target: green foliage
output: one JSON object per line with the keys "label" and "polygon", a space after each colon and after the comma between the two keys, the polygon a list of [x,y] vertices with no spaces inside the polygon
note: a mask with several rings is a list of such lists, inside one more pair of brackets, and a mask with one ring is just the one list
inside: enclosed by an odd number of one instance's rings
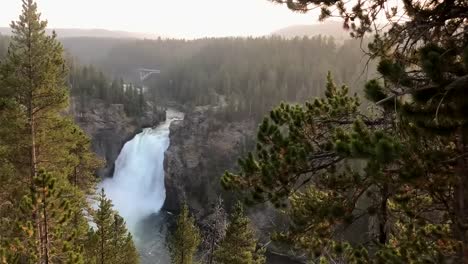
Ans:
{"label": "green foliage", "polygon": [[[347,116],[350,122],[333,123],[331,111],[327,123],[315,128],[310,136],[311,140],[329,146],[330,156],[318,160],[315,149],[294,132],[291,124],[298,124],[296,130],[305,135],[308,128],[320,117],[320,110],[305,122],[295,119],[291,113],[304,113],[304,107],[292,106],[281,106],[281,111],[289,114],[285,117],[274,110],[270,117],[276,126],[271,126],[268,119],[260,126],[256,153],[240,160],[240,174],[226,173],[221,180],[225,187],[247,193],[247,200],[269,201],[284,205],[292,223],[288,230],[274,237],[280,240],[285,239],[308,253],[311,260],[323,263],[436,263],[451,262],[454,256],[456,262],[465,262],[468,255],[468,240],[466,228],[468,192],[467,169],[467,101],[464,95],[468,82],[466,63],[466,50],[467,40],[465,20],[466,3],[458,1],[444,1],[425,3],[418,1],[406,1],[401,11],[389,1],[364,1],[356,3],[341,1],[291,1],[273,0],[285,4],[291,9],[306,12],[314,6],[322,9],[320,20],[337,14],[344,19],[344,27],[351,30],[351,35],[361,37],[375,29],[375,40],[369,45],[371,58],[379,58],[378,72],[383,76],[382,81],[372,80],[364,87],[367,98],[377,103],[374,117],[358,112]],[[361,216],[372,218],[376,228],[370,228],[371,241],[354,246],[341,241],[341,230]],[[380,31],[377,18],[382,14],[390,21],[400,16],[399,12],[406,13],[407,21],[400,23],[390,23],[390,28],[384,32]],[[296,144],[303,146],[305,158],[288,154],[297,150]],[[362,160],[364,167],[356,170],[356,160]],[[317,164],[324,165],[318,170],[307,170]],[[328,87],[325,94],[328,98],[334,91]],[[341,158],[332,163],[334,157]]]}
{"label": "green foliage", "polygon": [[127,115],[132,116],[141,116],[144,112],[146,108],[146,100],[142,88],[138,88],[131,84],[125,84],[123,79],[116,80],[111,81],[105,76],[103,72],[97,70],[92,65],[82,67],[76,66],[72,66],[71,72],[69,78],[69,82],[71,86],[71,95],[77,97],[80,109],[86,109],[88,106],[88,101],[91,99],[99,99],[103,101],[107,104],[122,104]]}
{"label": "green foliage", "polygon": [[264,248],[258,248],[257,241],[249,219],[249,218],[245,216],[242,205],[239,201],[235,207],[230,219],[226,232],[226,235],[221,242],[219,247],[214,254],[216,263],[225,264],[265,264]]}
{"label": "green foliage", "polygon": [[93,221],[96,225],[96,230],[92,229],[89,230],[88,239],[86,249],[88,258],[87,263],[114,264],[135,264],[139,263],[139,258],[138,253],[134,245],[131,234],[127,230],[123,218],[116,213],[112,208],[112,204],[110,200],[106,198],[104,191],[102,189],[97,199],[98,204],[98,208],[93,214]]}
{"label": "green foliage", "polygon": [[[412,192],[412,184],[429,187],[421,176],[405,176],[410,170],[424,172],[429,168],[416,166],[444,156],[442,152],[432,157],[415,158],[415,154],[422,151],[420,142],[413,137],[406,141],[407,134],[393,130],[394,122],[389,114],[373,117],[360,111],[358,98],[347,95],[346,86],[338,89],[329,74],[325,98],[307,102],[304,106],[283,104],[271,112],[259,128],[256,151],[239,160],[240,173],[226,173],[222,178],[222,183],[226,188],[245,193],[247,203],[270,201],[278,207],[284,207],[290,221],[289,230],[275,234],[274,239],[279,242],[291,242],[298,250],[303,251],[312,259],[321,258],[322,263],[328,259],[350,263],[365,263],[379,260],[380,254],[393,256],[391,263],[416,263],[423,259],[433,259],[453,253],[453,240],[447,236],[437,237],[427,233],[424,237],[420,231],[433,227],[446,227],[447,223],[437,221],[422,221],[431,210],[439,207],[428,193]],[[347,229],[355,227],[355,223],[362,217],[373,218],[376,224],[365,234],[354,240],[363,241],[355,246],[340,238]],[[381,101],[383,96],[382,87],[373,80],[368,86],[368,91]],[[422,250],[425,246],[433,245],[434,241],[440,243],[427,251]],[[367,243],[372,243],[373,254],[368,253],[369,247],[363,247]],[[441,147],[436,141],[430,147]],[[410,245],[418,237],[419,244]],[[411,258],[407,253],[419,258]],[[404,141],[398,136],[405,136]],[[439,188],[444,184],[439,181]],[[399,253],[405,251],[406,256]]]}
{"label": "green foliage", "polygon": [[257,136],[258,143],[254,154],[250,152],[245,159],[239,159],[239,164],[242,169],[239,174],[227,173],[222,177],[222,184],[225,188],[239,190],[246,190],[250,192],[247,198],[248,203],[267,201],[271,201],[278,207],[282,206],[282,199],[292,194],[301,183],[305,184],[310,181],[310,173],[319,173],[333,166],[341,161],[342,157],[333,151],[334,142],[330,138],[335,132],[335,128],[341,125],[352,126],[353,118],[358,115],[359,99],[355,96],[348,96],[348,90],[346,86],[336,87],[329,73],[325,98],[318,98],[303,105],[294,105],[282,104],[277,108],[271,111],[269,117],[264,119],[259,128]]}
{"label": "green foliage", "polygon": [[24,197],[21,205],[24,213],[28,215],[34,212],[38,214],[38,222],[40,233],[36,233],[36,229],[30,229],[31,221],[20,227],[26,233],[25,236],[39,236],[41,243],[45,243],[44,254],[52,262],[58,262],[65,259],[67,263],[80,263],[81,255],[81,250],[80,246],[74,243],[80,234],[73,231],[75,230],[76,213],[81,209],[75,205],[73,200],[66,197],[68,189],[67,183],[61,183],[60,179],[44,171],[39,171],[37,176],[34,180],[34,184],[35,188],[32,190],[31,194]]}
{"label": "green foliage", "polygon": [[[354,40],[348,40],[338,44],[334,39],[324,36],[317,36],[312,38],[283,39],[279,37],[202,39],[189,41],[168,39],[137,41],[115,45],[104,58],[97,63],[100,69],[114,76],[121,76],[133,81],[131,73],[142,66],[161,70],[162,73],[147,81],[148,91],[147,97],[162,103],[169,100],[190,108],[207,105],[218,106],[216,112],[219,118],[226,121],[251,118],[259,121],[273,107],[283,101],[303,103],[305,99],[323,94],[326,71],[332,71],[337,81],[351,83],[350,89],[355,92],[364,82],[362,71],[356,65],[366,65],[362,59],[361,42]],[[373,74],[372,63],[368,74]]]}
{"label": "green foliage", "polygon": [[[45,33],[46,22],[41,20],[35,1],[25,0],[23,4],[23,12],[18,21],[12,23],[13,33],[9,46],[9,52],[0,64],[0,118],[2,125],[0,129],[0,227],[0,262],[17,263],[89,263],[97,255],[89,254],[97,248],[89,248],[93,239],[88,236],[89,225],[86,216],[90,212],[87,196],[94,191],[95,172],[101,163],[90,150],[90,139],[63,113],[68,101],[68,90],[66,86],[67,67],[63,57],[63,50],[55,35],[49,36]],[[122,219],[115,217],[113,224],[117,234],[123,233],[118,241],[125,241],[117,245],[125,256],[116,254],[119,258],[120,263],[138,263],[137,256],[130,236],[126,230]]]}
{"label": "green foliage", "polygon": [[180,213],[177,219],[175,232],[171,235],[168,247],[170,252],[171,258],[172,263],[177,264],[189,264],[196,263],[194,258],[201,241],[200,231],[199,230],[195,223],[195,219],[191,216],[190,216],[188,207],[186,203],[184,203],[181,208]]}

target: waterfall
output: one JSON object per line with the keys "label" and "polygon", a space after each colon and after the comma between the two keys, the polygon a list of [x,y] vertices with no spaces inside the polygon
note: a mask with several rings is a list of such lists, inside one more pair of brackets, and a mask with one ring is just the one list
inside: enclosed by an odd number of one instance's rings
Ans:
{"label": "waterfall", "polygon": [[155,128],[146,128],[125,144],[118,157],[115,163],[115,169],[113,177],[106,179],[101,183],[100,188],[104,188],[106,195],[112,200],[114,207],[125,220],[129,229],[132,233],[136,232],[137,226],[140,222],[152,215],[159,212],[164,202],[166,196],[164,182],[164,154],[169,145],[169,127],[172,121],[183,119],[183,114],[170,110],[166,110],[166,121]]}

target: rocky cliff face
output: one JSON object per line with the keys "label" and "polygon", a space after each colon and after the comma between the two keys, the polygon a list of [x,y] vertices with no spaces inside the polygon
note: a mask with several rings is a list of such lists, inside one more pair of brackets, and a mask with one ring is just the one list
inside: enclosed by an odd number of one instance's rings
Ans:
{"label": "rocky cliff face", "polygon": [[[238,158],[254,147],[254,140],[257,127],[256,123],[252,121],[241,121],[231,122],[221,121],[211,114],[200,111],[186,114],[184,121],[178,121],[171,124],[170,145],[165,155],[165,172],[166,198],[164,209],[170,211],[177,211],[182,200],[186,200],[190,208],[194,210],[198,219],[203,219],[207,214],[219,195],[223,197],[227,209],[231,208],[236,199],[235,194],[225,192],[220,185],[220,178],[226,170],[235,169]],[[269,232],[285,221],[270,205],[267,204],[248,209],[248,213],[258,234],[263,242],[269,242]]]}
{"label": "rocky cliff face", "polygon": [[173,122],[170,128],[170,145],[165,155],[165,168],[166,200],[164,208],[170,211],[177,211],[181,200],[186,200],[191,208],[201,215],[205,214],[207,210],[219,195],[225,195],[220,185],[220,177],[226,169],[233,169],[240,154],[248,150],[252,138],[255,132],[256,126],[252,121],[242,121],[229,123],[223,122],[202,110],[187,113],[184,120]]}
{"label": "rocky cliff face", "polygon": [[92,148],[99,156],[105,160],[105,166],[98,172],[99,176],[104,177],[112,176],[114,166],[114,162],[118,156],[123,145],[143,128],[156,125],[165,118],[159,113],[150,111],[146,111],[144,115],[140,117],[128,117],[124,110],[124,106],[120,104],[116,104],[106,105],[102,100],[94,99],[90,99],[83,105],[79,104],[77,98],[72,97],[70,101],[70,106],[68,112],[74,118],[76,123],[88,134],[92,141]]}

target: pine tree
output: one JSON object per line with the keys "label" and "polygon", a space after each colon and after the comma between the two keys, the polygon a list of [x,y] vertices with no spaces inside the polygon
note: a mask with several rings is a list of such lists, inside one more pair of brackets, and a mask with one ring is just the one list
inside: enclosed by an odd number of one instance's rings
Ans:
{"label": "pine tree", "polygon": [[[365,87],[366,96],[373,101],[382,120],[369,120],[369,114],[345,115],[348,119],[336,118],[334,110],[346,104],[346,100],[340,100],[325,108],[328,121],[321,119],[320,101],[303,107],[283,106],[271,112],[270,120],[265,120],[260,129],[256,156],[251,155],[239,162],[243,172],[237,175],[225,174],[222,183],[227,187],[250,192],[249,202],[270,200],[279,205],[289,206],[294,232],[300,236],[296,242],[324,254],[331,248],[348,262],[439,263],[452,259],[456,248],[456,263],[467,263],[468,241],[466,227],[467,211],[466,130],[466,97],[464,93],[467,83],[466,56],[467,52],[466,15],[468,8],[464,1],[404,1],[403,11],[390,1],[371,0],[354,3],[339,0],[335,1],[295,0],[290,1],[272,0],[286,5],[292,10],[306,12],[315,6],[321,8],[320,20],[337,14],[344,19],[344,29],[349,29],[353,37],[362,37],[375,29],[375,40],[369,44],[370,55],[380,60],[378,70],[384,81],[372,80]],[[348,214],[350,219],[343,218],[345,226],[353,218],[354,204],[362,193],[379,203],[365,209],[369,215],[378,214],[379,223],[378,250],[372,255],[366,253],[368,248],[353,248],[338,241],[332,241],[325,247],[320,247],[324,237],[306,234],[313,229],[330,238],[328,231],[341,227],[334,221]],[[329,155],[344,161],[361,157],[367,162],[364,173],[354,173],[339,163],[330,164]],[[301,138],[305,134],[319,146],[323,137],[328,143],[330,153],[317,157],[317,146],[307,149],[308,143]],[[384,14],[389,21],[390,28],[384,32],[380,31],[378,17]],[[395,23],[402,13],[406,15],[406,22]],[[310,170],[314,165],[329,169],[324,171]],[[280,200],[292,196],[289,205]],[[354,127],[345,126],[350,120]],[[330,134],[329,126],[335,126]],[[344,190],[349,196],[342,196]],[[355,193],[359,196],[350,199]],[[317,126],[317,120],[323,125]],[[349,181],[354,175],[355,181]]]}
{"label": "pine tree", "polygon": [[65,79],[66,73],[64,61],[62,57],[63,49],[59,42],[55,40],[55,35],[51,36],[46,36],[45,29],[48,23],[40,20],[40,16],[37,10],[37,5],[31,0],[23,0],[23,11],[19,21],[11,23],[13,35],[10,47],[10,51],[2,68],[3,84],[13,98],[26,109],[25,114],[28,119],[27,129],[28,135],[28,146],[30,154],[29,163],[29,176],[31,181],[36,176],[38,164],[37,157],[37,134],[39,118],[46,118],[48,114],[61,110],[65,106],[67,99],[65,85]]}
{"label": "pine tree", "polygon": [[[1,208],[6,223],[1,222],[2,244],[11,242],[18,238],[12,254],[21,254],[20,258],[30,261],[37,259],[42,262],[50,262],[56,257],[65,261],[63,256],[70,252],[70,247],[79,255],[81,251],[79,241],[83,239],[86,222],[82,213],[86,206],[86,200],[84,194],[92,185],[91,177],[84,177],[80,186],[71,186],[68,178],[81,159],[80,169],[83,175],[91,175],[98,165],[95,157],[90,151],[89,140],[72,121],[61,113],[67,103],[66,77],[67,73],[66,65],[62,56],[63,50],[55,35],[47,36],[45,30],[47,22],[41,20],[36,3],[31,0],[24,0],[22,13],[18,21],[11,24],[13,32],[8,53],[0,65],[1,105],[1,120],[8,120],[9,127],[4,126],[0,128],[3,168],[8,170],[8,174],[4,174],[6,184],[0,187],[0,192],[9,208]],[[46,171],[55,179],[61,191],[73,194],[68,197],[55,197],[51,206],[52,214],[56,205],[66,203],[75,216],[74,224],[60,225],[60,232],[68,233],[72,242],[63,247],[55,246],[65,242],[52,230],[59,227],[53,216],[44,221],[44,204],[34,202],[38,192],[44,189],[46,184],[37,180],[40,168]],[[27,213],[20,210],[19,201],[28,196],[33,203],[32,210]],[[29,223],[33,226],[32,233],[25,234],[20,228],[14,228],[13,223]],[[77,144],[81,145],[80,149],[75,148]],[[36,185],[42,183],[41,187]]]}
{"label": "pine tree", "polygon": [[[360,104],[357,96],[349,96],[347,86],[337,87],[329,73],[326,85],[325,97],[312,100],[303,105],[283,104],[270,112],[269,116],[264,119],[259,128],[257,135],[257,145],[255,151],[239,160],[241,171],[237,174],[227,172],[221,179],[221,183],[226,189],[247,192],[246,200],[247,204],[270,201],[279,208],[284,205],[283,199],[294,193],[298,180],[309,182],[314,173],[320,173],[339,164],[344,159],[339,154],[333,151],[333,136],[336,128],[342,126],[351,127],[359,113],[358,108]],[[380,124],[380,120],[367,120],[366,124],[373,125]]]}
{"label": "pine tree", "polygon": [[[38,216],[38,226],[31,221],[17,221],[21,231],[18,237],[7,245],[10,249],[10,255],[17,258],[22,259],[26,258],[29,262],[52,263],[62,262],[65,263],[84,263],[81,248],[74,244],[76,237],[79,233],[73,231],[73,213],[76,209],[73,203],[72,197],[67,197],[67,184],[63,182],[58,178],[40,169],[34,180],[35,187],[30,194],[25,195],[22,200],[20,206],[25,215],[29,215],[33,212],[37,212]],[[37,254],[29,250],[38,247],[40,250]],[[35,232],[39,232],[38,239],[34,239],[37,233]]]}
{"label": "pine tree", "polygon": [[[419,210],[433,210],[436,206],[427,202],[428,197],[415,192],[409,192],[408,181],[403,178],[400,172],[402,165],[400,159],[411,160],[411,145],[399,138],[401,134],[392,130],[394,123],[391,116],[385,113],[374,116],[361,112],[357,97],[348,95],[346,86],[336,87],[329,73],[324,98],[315,99],[302,105],[283,105],[273,110],[260,126],[256,151],[238,162],[241,169],[238,174],[226,173],[221,180],[225,187],[245,194],[247,204],[268,201],[272,202],[278,207],[283,207],[290,219],[289,229],[274,236],[275,241],[286,241],[307,253],[312,260],[324,255],[344,261],[369,261],[370,256],[363,245],[371,241],[374,252],[390,254],[400,262],[415,260],[396,252],[404,249],[420,259],[431,259],[440,252],[450,252],[450,239],[444,238],[445,247],[432,246],[425,249],[407,246],[415,239],[416,230],[411,236],[412,219],[407,216]],[[361,217],[369,217],[375,219],[376,226],[370,230],[371,236],[359,238],[363,242],[353,247],[342,239],[342,234]],[[444,223],[431,223],[431,225],[419,225],[418,230],[444,230]],[[428,231],[423,236],[418,232],[421,245],[437,239],[434,233]]]}
{"label": "pine tree", "polygon": [[242,204],[238,202],[235,207],[234,211],[230,218],[230,223],[229,223],[226,231],[226,235],[220,244],[219,248],[215,252],[215,259],[216,263],[225,264],[261,264],[265,263],[264,249],[259,249],[257,241],[249,219],[245,216]]}
{"label": "pine tree", "polygon": [[98,247],[97,256],[97,263],[103,264],[108,263],[112,263],[113,257],[113,253],[109,246],[111,246],[109,242],[111,239],[113,217],[112,204],[110,200],[106,198],[104,191],[105,190],[101,190],[98,199],[99,204],[98,209],[95,213],[94,217],[94,221],[96,225],[97,249]]}
{"label": "pine tree", "polygon": [[195,223],[195,219],[191,216],[190,216],[188,207],[186,203],[184,203],[181,208],[181,211],[177,219],[175,232],[171,235],[168,247],[170,252],[171,258],[172,263],[177,264],[190,264],[195,263],[195,254],[200,244],[200,232],[198,228]]}
{"label": "pine tree", "polygon": [[[12,23],[13,35],[7,56],[0,64],[0,119],[2,123],[0,130],[0,201],[0,242],[1,260],[14,263],[91,263],[95,260],[97,247],[92,247],[94,241],[98,241],[96,233],[89,229],[87,215],[90,210],[86,196],[93,192],[95,179],[94,173],[101,163],[90,150],[90,141],[69,117],[64,116],[63,111],[67,104],[68,98],[66,86],[67,67],[62,56],[63,50],[55,35],[47,36],[45,30],[47,22],[41,20],[36,3],[31,0],[23,0],[23,13],[17,22]],[[110,252],[105,253],[113,257],[108,263],[138,263],[138,255],[123,220],[115,212],[111,212],[111,229],[105,229],[104,236],[109,235]],[[93,69],[86,70],[83,74],[98,77]],[[89,95],[95,92],[91,85]],[[104,219],[100,225],[107,223]]]}
{"label": "pine tree", "polygon": [[139,263],[139,258],[138,253],[134,245],[132,235],[128,232],[123,218],[117,214],[114,214],[114,222],[112,228],[112,244],[115,251],[115,260],[111,263],[135,263],[135,264]]}
{"label": "pine tree", "polygon": [[214,263],[214,253],[219,246],[220,243],[224,237],[226,232],[227,222],[227,216],[223,205],[223,201],[220,196],[215,204],[214,204],[210,214],[203,220],[202,225],[202,240],[201,249],[203,253],[203,262],[210,264]]}
{"label": "pine tree", "polygon": [[[408,141],[413,154],[406,159],[401,170],[401,175],[412,181],[412,187],[430,197],[434,202],[431,207],[443,206],[445,210],[439,213],[450,219],[451,225],[452,238],[459,242],[458,251],[458,261],[468,264],[468,230],[466,225],[468,217],[468,209],[465,205],[468,201],[468,160],[466,159],[468,130],[468,120],[465,115],[468,104],[465,94],[465,89],[468,84],[468,65],[463,59],[463,53],[467,50],[468,36],[454,37],[440,36],[436,34],[433,40],[427,40],[422,47],[414,47],[413,52],[419,54],[411,64],[404,61],[405,57],[411,57],[406,52],[395,58],[391,58],[387,55],[381,55],[378,71],[385,79],[384,85],[380,85],[375,82],[369,88],[367,92],[374,95],[373,101],[380,105],[395,108],[400,121],[410,125],[400,127]],[[399,93],[394,93],[393,89],[399,89]],[[446,22],[450,23],[448,17]]]}
{"label": "pine tree", "polygon": [[98,208],[93,214],[93,221],[96,225],[96,230],[90,230],[89,234],[88,257],[92,259],[88,260],[89,263],[104,264],[135,264],[139,263],[139,259],[137,251],[133,243],[132,236],[127,230],[123,218],[116,213],[112,208],[112,203],[106,196],[103,189],[102,189],[98,197]]}

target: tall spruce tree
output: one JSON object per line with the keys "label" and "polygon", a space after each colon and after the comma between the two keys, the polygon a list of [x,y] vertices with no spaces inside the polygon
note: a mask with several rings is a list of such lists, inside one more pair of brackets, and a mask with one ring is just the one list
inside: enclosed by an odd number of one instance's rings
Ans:
{"label": "tall spruce tree", "polygon": [[139,263],[139,258],[138,253],[134,245],[131,235],[126,228],[123,218],[116,213],[112,208],[112,203],[106,196],[102,188],[97,199],[98,203],[98,208],[93,214],[92,220],[96,225],[96,230],[91,229],[89,232],[89,238],[87,248],[88,263],[105,264],[135,264]]}
{"label": "tall spruce tree", "polygon": [[172,264],[191,264],[195,263],[195,254],[200,244],[200,231],[196,225],[195,220],[189,213],[188,205],[184,203],[181,208],[181,211],[177,219],[175,232],[171,235],[168,247],[170,252],[171,260]]}
{"label": "tall spruce tree", "polygon": [[214,258],[216,263],[225,264],[264,264],[266,260],[264,254],[264,249],[259,248],[255,234],[251,226],[249,218],[245,216],[242,204],[239,202],[236,204],[226,231],[226,235],[220,244],[219,248],[215,251]]}
{"label": "tall spruce tree", "polygon": [[[85,193],[90,191],[93,181],[92,176],[99,163],[90,150],[89,140],[71,120],[62,113],[68,102],[66,83],[67,68],[62,56],[63,50],[55,35],[47,36],[45,30],[47,23],[41,19],[34,0],[23,1],[23,10],[18,21],[11,24],[13,32],[8,53],[0,66],[0,105],[2,124],[10,124],[0,128],[0,154],[2,161],[2,182],[6,182],[0,186],[2,220],[0,224],[1,243],[9,251],[9,255],[18,257],[22,262],[31,262],[50,263],[59,260],[65,262],[66,252],[76,252],[75,261],[80,260],[87,223],[83,213],[87,208]],[[45,175],[38,176],[38,170],[43,170],[53,175],[55,189],[60,195],[48,190],[50,182],[38,181]],[[73,221],[66,221],[61,224],[54,212],[71,212]],[[30,210],[20,210],[20,201],[30,201]],[[71,184],[71,178],[77,179],[80,184]],[[76,177],[71,176],[77,167]],[[24,232],[26,225],[29,232]],[[68,209],[62,207],[65,203]]]}
{"label": "tall spruce tree", "polygon": [[[40,235],[41,256],[44,258],[39,262],[43,263],[58,263],[62,262],[69,263],[84,263],[82,257],[79,247],[74,247],[75,232],[69,232],[70,229],[64,228],[64,226],[71,226],[73,219],[73,212],[77,210],[72,208],[73,204],[66,195],[67,190],[65,184],[58,181],[59,179],[44,171],[40,170],[34,180],[34,186],[32,200],[30,195],[25,196],[23,203],[24,209],[30,212],[38,212]],[[30,221],[21,227],[26,232],[30,234],[34,234],[34,230],[28,230],[32,226]]]}
{"label": "tall spruce tree", "polygon": [[55,35],[47,36],[45,30],[47,22],[40,19],[36,3],[31,0],[24,0],[22,14],[17,22],[11,22],[13,33],[8,56],[2,66],[3,85],[7,95],[12,97],[25,109],[24,114],[28,121],[25,129],[29,158],[28,162],[29,176],[32,187],[32,182],[37,173],[38,163],[38,133],[41,129],[40,124],[42,118],[47,119],[51,115],[63,109],[67,102],[67,91],[65,87],[65,78],[67,73],[62,55],[63,50]]}

